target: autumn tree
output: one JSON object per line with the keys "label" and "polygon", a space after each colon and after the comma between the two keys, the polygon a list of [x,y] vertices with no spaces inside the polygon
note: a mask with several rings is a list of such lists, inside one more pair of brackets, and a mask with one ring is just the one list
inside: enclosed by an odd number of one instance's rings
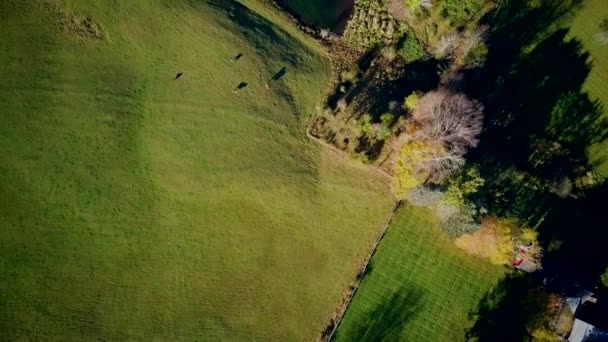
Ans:
{"label": "autumn tree", "polygon": [[448,174],[464,165],[464,160],[462,155],[453,154],[441,144],[436,142],[424,139],[413,139],[406,142],[402,145],[395,169],[395,192],[398,197],[405,198],[409,191],[426,182],[433,182],[444,178]]}
{"label": "autumn tree", "polygon": [[479,142],[478,138],[481,132],[483,125],[483,107],[478,101],[469,99],[466,95],[459,93],[453,93],[444,89],[440,89],[428,93],[420,99],[417,111],[414,116],[421,124],[421,129],[419,133],[422,137],[431,141],[442,144],[450,154],[459,155],[464,155],[469,148],[477,146]]}
{"label": "autumn tree", "polygon": [[417,91],[415,91],[410,94],[404,99],[403,108],[407,110],[407,111],[411,113],[415,113],[418,107],[418,106],[420,100],[421,92]]}
{"label": "autumn tree", "polygon": [[480,103],[470,99],[462,94],[454,93],[444,89],[440,89],[428,93],[421,98],[409,124],[406,133],[394,140],[399,143],[399,153],[395,167],[395,192],[397,196],[403,198],[407,197],[408,192],[420,185],[428,183],[441,183],[450,175],[461,168],[465,163],[464,155],[469,148],[478,145],[478,137],[482,129],[483,109]]}

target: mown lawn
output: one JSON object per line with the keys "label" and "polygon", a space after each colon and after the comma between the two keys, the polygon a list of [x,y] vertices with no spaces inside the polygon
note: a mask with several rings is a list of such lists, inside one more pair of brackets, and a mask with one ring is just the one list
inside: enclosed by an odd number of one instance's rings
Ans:
{"label": "mown lawn", "polygon": [[[201,1],[0,0],[0,118],[0,340],[187,340],[314,340],[322,330],[358,269],[392,204],[386,181],[365,167],[338,158],[304,138],[303,127],[329,80],[329,63],[305,36],[294,38],[281,28],[282,18],[254,1],[245,3],[263,11],[270,21],[237,2],[215,0]],[[87,17],[102,27],[103,39],[84,37],[73,19]],[[264,83],[284,66],[287,74],[267,90]],[[249,83],[238,95],[231,91],[241,82]],[[238,52],[244,55],[238,62],[229,62]],[[178,71],[185,73],[177,80],[173,79]]]}
{"label": "mown lawn", "polygon": [[504,274],[505,268],[492,265],[483,260],[466,255],[447,239],[429,210],[409,206],[401,208],[371,262],[371,269],[365,277],[335,336],[335,341],[388,340],[417,341],[464,341],[465,331],[472,323],[469,316],[470,312],[475,311],[480,300],[487,291],[491,290]]}
{"label": "mown lawn", "polygon": [[[599,31],[599,26],[603,19],[608,18],[608,3],[604,0],[585,0],[581,8],[572,22],[571,33],[583,43],[583,48],[590,53],[591,70],[583,89],[588,92],[593,99],[599,100],[603,107],[604,115],[608,118],[608,46],[602,45],[597,41],[595,36]],[[608,158],[608,142],[594,146],[591,150],[591,155],[596,161],[601,158]],[[604,177],[608,177],[608,161],[604,161],[596,168]]]}

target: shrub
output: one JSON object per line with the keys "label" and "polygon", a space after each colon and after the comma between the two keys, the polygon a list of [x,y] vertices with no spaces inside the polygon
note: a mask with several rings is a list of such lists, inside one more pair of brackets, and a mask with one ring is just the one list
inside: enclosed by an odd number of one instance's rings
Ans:
{"label": "shrub", "polygon": [[380,126],[377,132],[377,138],[381,140],[384,140],[391,136],[393,132],[392,131],[391,127],[392,127],[395,121],[395,117],[393,114],[389,113],[383,113],[380,118],[381,122]]}
{"label": "shrub", "polygon": [[483,66],[487,58],[488,53],[488,49],[485,43],[479,43],[474,47],[470,49],[465,57],[464,62],[464,66],[468,68],[474,68]]}
{"label": "shrub", "polygon": [[411,113],[415,112],[417,110],[421,94],[422,93],[418,91],[414,91],[416,92],[413,92],[405,98],[403,108],[407,110]]}
{"label": "shrub", "polygon": [[488,259],[493,263],[499,265],[504,265],[508,264],[513,260],[514,252],[513,244],[511,240],[513,228],[509,221],[501,220],[491,217],[482,220],[479,231],[472,234],[466,234],[459,237],[455,242],[457,246],[465,250],[470,254],[479,256]]}
{"label": "shrub", "polygon": [[465,204],[466,197],[477,192],[479,188],[485,184],[485,180],[481,177],[477,166],[471,166],[451,179],[450,180],[446,192],[446,200],[447,202],[457,206],[461,206]]}
{"label": "shrub", "polygon": [[408,202],[414,206],[423,207],[428,207],[436,205],[443,199],[444,195],[441,191],[433,190],[423,186],[418,187],[408,192],[407,197]]}
{"label": "shrub", "polygon": [[459,209],[457,212],[441,222],[442,228],[447,235],[451,238],[455,238],[461,236],[465,234],[470,234],[478,231],[481,227],[479,223],[475,222],[473,215],[473,210],[467,209]]}
{"label": "shrub", "polygon": [[608,288],[608,267],[607,267],[602,275],[601,274],[600,280],[603,285],[603,286]]}
{"label": "shrub", "polygon": [[422,43],[412,35],[408,35],[403,41],[397,53],[403,58],[406,63],[410,63],[424,58],[426,54],[425,49]]}
{"label": "shrub", "polygon": [[360,121],[357,126],[356,129],[359,136],[365,136],[369,137],[373,131],[373,126],[371,118],[372,117],[368,114],[364,114],[360,119]]}
{"label": "shrub", "polygon": [[437,44],[435,51],[435,55],[439,58],[443,58],[451,55],[453,51],[457,48],[460,40],[460,35],[456,32],[450,32],[440,38]]}
{"label": "shrub", "polygon": [[387,61],[391,62],[396,59],[397,55],[397,52],[395,48],[391,46],[392,47],[388,47],[382,50],[382,55]]}
{"label": "shrub", "polygon": [[388,112],[381,115],[380,118],[382,125],[390,128],[393,124],[395,120],[395,116],[391,113],[388,113]]}
{"label": "shrub", "polygon": [[472,254],[487,258],[494,264],[503,265],[510,265],[516,258],[525,258],[539,265],[542,254],[542,249],[538,241],[538,233],[533,229],[526,227],[521,227],[520,223],[513,219],[508,219],[492,217],[488,217],[481,220],[481,228],[479,232],[469,236],[463,236],[457,241],[457,245]]}
{"label": "shrub", "polygon": [[469,19],[475,14],[479,12],[482,8],[481,0],[441,0],[442,14],[450,23],[454,27],[460,27],[466,24]]}

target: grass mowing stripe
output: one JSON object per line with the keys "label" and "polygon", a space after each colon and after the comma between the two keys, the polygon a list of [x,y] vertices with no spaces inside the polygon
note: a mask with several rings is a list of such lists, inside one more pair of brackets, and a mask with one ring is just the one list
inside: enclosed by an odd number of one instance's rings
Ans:
{"label": "grass mowing stripe", "polygon": [[[608,50],[606,45],[602,45],[597,41],[596,36],[599,32],[599,24],[606,18],[608,18],[608,5],[605,0],[586,0],[583,4],[573,21],[571,31],[574,37],[582,41],[583,48],[590,53],[590,59],[591,71],[584,85],[584,90],[588,91],[592,98],[597,99],[603,107],[605,117],[608,117]],[[599,163],[595,169],[603,176],[608,177],[608,161],[605,160],[608,152],[608,142],[604,142],[596,145],[590,149],[590,153],[592,160]]]}
{"label": "grass mowing stripe", "polygon": [[[365,336],[369,338],[373,331],[396,331],[391,337],[403,340],[442,341],[463,340],[465,329],[469,324],[469,312],[475,310],[478,302],[487,291],[491,289],[503,274],[502,268],[491,265],[484,261],[466,255],[445,238],[430,212],[424,209],[405,206],[398,214],[379,248],[370,265],[371,269],[364,279],[335,336],[335,341],[352,340]],[[397,320],[374,321],[374,317],[391,314],[394,307],[407,310],[409,314]],[[367,328],[373,329],[364,335]]]}
{"label": "grass mowing stripe", "polygon": [[[89,18],[103,29],[103,40],[81,37],[78,30],[58,29],[56,19],[35,1],[7,0],[0,2],[0,44],[9,48],[0,50],[0,73],[4,81],[0,94],[0,256],[0,340],[313,340],[320,333],[356,272],[392,204],[385,181],[365,167],[338,159],[305,138],[302,128],[329,80],[329,63],[303,34],[294,39],[284,19],[256,2],[242,2],[263,13],[264,17],[236,2],[143,0],[135,2],[88,1],[80,0],[57,1],[69,15]],[[263,83],[285,65],[288,72],[268,91]],[[249,83],[238,95],[231,92],[240,81]],[[245,54],[237,64],[229,61],[238,53]],[[184,72],[180,80],[173,80],[177,72]]]}

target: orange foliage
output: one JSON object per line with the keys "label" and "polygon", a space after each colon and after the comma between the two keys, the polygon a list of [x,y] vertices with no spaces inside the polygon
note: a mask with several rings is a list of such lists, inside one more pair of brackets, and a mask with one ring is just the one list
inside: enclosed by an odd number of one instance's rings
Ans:
{"label": "orange foliage", "polygon": [[483,258],[489,259],[492,263],[502,265],[509,264],[512,260],[514,254],[513,250],[512,235],[514,231],[512,222],[507,220],[503,220],[491,217],[482,220],[481,229],[475,233],[462,235],[455,240],[455,244],[460,248],[464,250],[469,254],[479,256]]}

